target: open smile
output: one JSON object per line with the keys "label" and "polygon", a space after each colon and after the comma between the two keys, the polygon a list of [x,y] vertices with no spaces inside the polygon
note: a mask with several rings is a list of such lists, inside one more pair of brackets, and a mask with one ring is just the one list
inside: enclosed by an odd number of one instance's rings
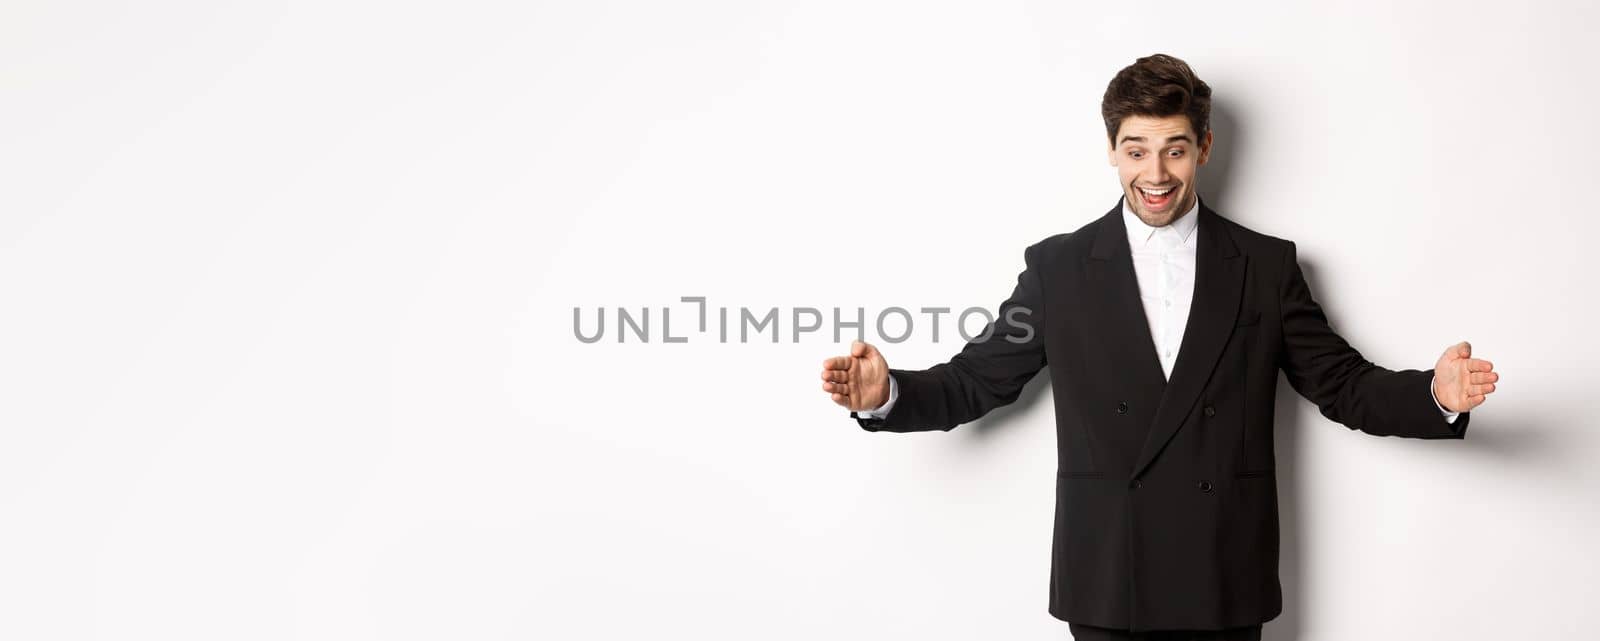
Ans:
{"label": "open smile", "polygon": [[1168,186],[1170,187],[1154,188],[1137,187],[1144,204],[1151,209],[1161,209],[1167,207],[1171,202],[1176,194],[1176,186]]}

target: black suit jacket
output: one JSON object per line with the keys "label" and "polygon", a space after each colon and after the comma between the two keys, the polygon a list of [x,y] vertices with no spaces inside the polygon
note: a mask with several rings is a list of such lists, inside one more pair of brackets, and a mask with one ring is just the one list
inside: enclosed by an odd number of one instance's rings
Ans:
{"label": "black suit jacket", "polygon": [[1189,318],[1170,380],[1164,378],[1141,304],[1119,200],[1110,212],[1073,232],[1051,236],[1024,250],[1025,267],[1010,298],[1002,303],[987,339],[970,341],[950,361],[922,370],[890,369],[899,384],[899,398],[885,419],[856,418],[865,430],[893,432],[948,430],[1016,400],[1025,383],[1047,364],[1051,369],[1059,454],[1048,612],[1060,619],[1082,624],[1134,630],[1227,628],[1266,622],[1282,612],[1278,572],[1279,538],[1273,436],[1277,371],[1331,420],[1373,435],[1462,439],[1471,417],[1465,412],[1449,424],[1433,402],[1430,370],[1387,370],[1368,361],[1330,328],[1299,267],[1294,243],[1248,230],[1199,203],[1195,287]]}

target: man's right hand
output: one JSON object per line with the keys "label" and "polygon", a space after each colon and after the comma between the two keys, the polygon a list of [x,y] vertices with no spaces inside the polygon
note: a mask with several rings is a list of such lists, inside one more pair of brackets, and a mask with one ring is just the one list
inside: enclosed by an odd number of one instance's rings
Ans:
{"label": "man's right hand", "polygon": [[852,411],[864,412],[878,408],[888,401],[890,392],[888,366],[882,354],[873,346],[860,340],[852,341],[850,354],[825,359],[822,372],[822,391],[829,393],[835,403]]}

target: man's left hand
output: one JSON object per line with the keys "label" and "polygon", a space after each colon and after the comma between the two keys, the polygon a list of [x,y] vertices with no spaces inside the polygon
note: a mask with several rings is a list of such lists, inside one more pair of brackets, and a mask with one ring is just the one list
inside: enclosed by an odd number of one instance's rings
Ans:
{"label": "man's left hand", "polygon": [[1499,377],[1490,361],[1471,357],[1471,345],[1464,341],[1447,349],[1437,362],[1434,371],[1433,393],[1442,407],[1454,412],[1466,412],[1483,403],[1487,395],[1494,391]]}

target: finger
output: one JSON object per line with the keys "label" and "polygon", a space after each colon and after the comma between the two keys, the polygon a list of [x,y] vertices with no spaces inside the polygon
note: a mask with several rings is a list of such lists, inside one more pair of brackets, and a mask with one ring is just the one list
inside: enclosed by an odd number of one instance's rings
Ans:
{"label": "finger", "polygon": [[832,394],[832,401],[839,405],[847,408],[849,407],[848,398],[842,395],[838,394]]}
{"label": "finger", "polygon": [[1492,371],[1493,367],[1492,363],[1489,361],[1481,359],[1472,359],[1467,362],[1467,367],[1469,372],[1485,372]]}
{"label": "finger", "polygon": [[1492,384],[1480,384],[1476,385],[1467,385],[1466,396],[1482,396],[1493,392],[1496,387]]}
{"label": "finger", "polygon": [[1470,410],[1483,403],[1486,397],[1481,395],[1476,396],[1469,396],[1466,398],[1467,406],[1467,410]]}
{"label": "finger", "polygon": [[1498,373],[1492,372],[1471,372],[1469,375],[1470,382],[1474,384],[1493,383],[1498,381],[1499,377]]}
{"label": "finger", "polygon": [[836,357],[831,357],[825,360],[823,365],[824,369],[839,370],[848,370],[850,366],[851,357],[847,356],[840,356]]}

